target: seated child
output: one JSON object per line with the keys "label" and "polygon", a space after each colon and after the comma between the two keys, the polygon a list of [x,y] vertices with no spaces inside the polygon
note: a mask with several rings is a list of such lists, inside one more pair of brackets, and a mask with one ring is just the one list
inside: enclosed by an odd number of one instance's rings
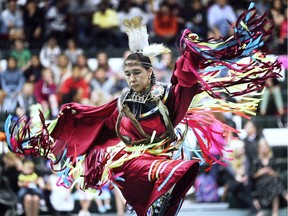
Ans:
{"label": "seated child", "polygon": [[45,183],[44,183],[43,179],[38,176],[35,171],[35,164],[30,160],[24,160],[23,165],[22,173],[19,174],[18,179],[18,184],[20,188],[18,193],[17,196],[18,196],[17,213],[19,214],[23,213],[23,202],[25,195],[29,194],[32,195],[38,195],[40,199],[40,210],[43,211],[47,211],[47,208],[45,199],[44,194],[42,189],[45,187]]}

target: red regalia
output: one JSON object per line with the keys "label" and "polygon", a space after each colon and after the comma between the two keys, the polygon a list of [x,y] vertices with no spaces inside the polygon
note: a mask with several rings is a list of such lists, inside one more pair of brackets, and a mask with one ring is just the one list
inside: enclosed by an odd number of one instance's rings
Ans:
{"label": "red regalia", "polygon": [[[225,40],[221,39],[217,41],[200,41],[196,35],[187,30],[183,34],[180,40],[180,50],[182,54],[176,62],[170,84],[155,83],[144,95],[138,95],[131,91],[105,105],[97,107],[87,106],[75,103],[68,103],[63,106],[57,119],[47,123],[41,114],[41,128],[31,130],[33,125],[24,120],[13,123],[11,116],[6,119],[5,131],[9,149],[17,154],[27,154],[49,158],[53,165],[59,165],[60,178],[58,185],[72,187],[79,178],[83,179],[82,189],[99,189],[108,182],[114,183],[119,187],[128,203],[133,207],[139,216],[145,216],[149,207],[161,196],[169,191],[171,197],[164,215],[170,216],[177,214],[181,206],[186,193],[193,184],[199,167],[199,162],[216,163],[225,164],[225,158],[222,153],[223,148],[213,136],[220,133],[212,129],[215,123],[221,126],[224,138],[231,131],[236,132],[236,130],[216,120],[213,115],[214,112],[230,112],[245,117],[255,113],[259,98],[251,96],[251,92],[261,97],[261,90],[265,88],[265,80],[270,77],[279,77],[280,65],[277,59],[270,59],[266,57],[267,52],[263,49],[263,38],[271,33],[271,29],[265,27],[268,21],[264,16],[258,17],[252,6],[240,16],[235,27],[235,35]],[[176,135],[175,129],[180,123],[189,126],[194,133],[201,151],[201,155],[195,150],[200,159],[194,159],[183,153],[192,148],[187,146],[185,131]],[[213,142],[213,146],[220,150],[220,159],[214,157],[209,152]],[[227,101],[228,97],[234,97],[241,102],[235,103]],[[159,98],[152,101],[151,97]],[[224,75],[223,69],[227,69]]]}

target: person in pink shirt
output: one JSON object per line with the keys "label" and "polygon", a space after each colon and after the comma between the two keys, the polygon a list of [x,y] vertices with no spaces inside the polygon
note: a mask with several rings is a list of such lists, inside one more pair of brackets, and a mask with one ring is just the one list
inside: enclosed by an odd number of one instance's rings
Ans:
{"label": "person in pink shirt", "polygon": [[37,102],[41,104],[43,110],[43,114],[51,111],[50,115],[51,119],[57,117],[59,111],[59,107],[56,93],[57,91],[57,87],[54,81],[53,73],[51,69],[45,67],[42,71],[41,79],[35,83],[35,85],[34,94]]}

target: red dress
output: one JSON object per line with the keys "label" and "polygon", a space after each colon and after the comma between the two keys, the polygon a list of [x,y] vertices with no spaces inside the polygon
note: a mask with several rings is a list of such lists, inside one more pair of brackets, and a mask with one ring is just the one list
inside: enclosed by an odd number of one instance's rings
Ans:
{"label": "red dress", "polygon": [[[114,176],[120,175],[123,180],[114,179],[114,181],[119,187],[128,203],[133,207],[139,216],[146,215],[149,206],[161,195],[165,193],[176,183],[174,188],[167,215],[174,215],[181,206],[183,199],[193,183],[198,171],[198,165],[197,161],[187,160],[172,160],[171,157],[152,155],[146,153],[138,157],[127,161],[121,166],[112,170]],[[98,107],[85,106],[74,103],[66,104],[62,109],[63,115],[59,118],[56,126],[52,133],[52,137],[58,141],[63,140],[68,145],[66,157],[75,157],[75,151],[77,155],[86,154],[86,167],[85,173],[87,182],[93,181],[89,173],[95,174],[96,165],[91,162],[87,162],[96,158],[102,150],[110,146],[115,145],[121,141],[116,135],[115,130],[116,120],[119,114],[117,107],[117,99],[105,105]],[[188,60],[182,57],[176,62],[175,70],[172,77],[172,86],[166,103],[173,126],[176,126],[184,117],[192,99],[196,92],[195,88],[197,81],[193,75],[186,67],[184,62]],[[155,129],[157,137],[162,134],[167,130],[159,113],[139,121],[143,129],[148,134],[152,134]],[[138,140],[142,138],[138,131],[133,125],[128,117],[123,117],[121,121],[120,128],[121,133],[128,136],[134,140]],[[114,160],[118,159],[126,153],[125,149],[115,156]],[[76,114],[72,114],[71,110],[76,111]],[[54,154],[59,154],[55,150]]]}

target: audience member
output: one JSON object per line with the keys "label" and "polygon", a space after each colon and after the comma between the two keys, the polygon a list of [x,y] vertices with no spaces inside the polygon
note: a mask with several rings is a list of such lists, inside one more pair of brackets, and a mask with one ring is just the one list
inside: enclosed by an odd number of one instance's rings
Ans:
{"label": "audience member", "polygon": [[272,3],[272,4],[269,11],[271,17],[273,21],[274,27],[274,32],[275,30],[278,34],[279,32],[279,27],[282,22],[283,22],[284,18],[284,12],[285,8],[281,0],[274,0]]}
{"label": "audience member", "polygon": [[[113,71],[114,73],[115,71],[114,80],[115,78],[115,83],[112,88],[111,90],[112,98],[114,98],[118,97],[125,91],[128,86],[126,80],[125,73],[121,72],[123,71],[123,65],[121,64],[119,64],[118,69],[116,66]],[[124,59],[132,52],[129,50],[125,50],[122,55],[122,58]]]}
{"label": "audience member", "polygon": [[215,3],[211,5],[208,9],[207,14],[207,23],[209,28],[209,32],[208,37],[226,37],[232,35],[234,30],[230,25],[230,22],[232,25],[235,24],[237,18],[234,9],[230,6],[232,5],[228,4],[227,0],[215,0]]}
{"label": "audience member", "polygon": [[173,46],[179,31],[179,27],[177,17],[173,12],[173,11],[166,2],[162,2],[160,5],[159,11],[156,12],[155,15],[153,23],[153,30],[155,34],[152,39],[153,42],[158,43],[163,43],[168,46]]}
{"label": "audience member", "polygon": [[47,67],[45,68],[51,67],[57,64],[57,59],[60,54],[61,54],[61,50],[57,40],[54,36],[50,36],[47,41],[47,43],[42,45],[39,55],[40,61],[43,67]]}
{"label": "audience member", "polygon": [[30,65],[31,55],[31,51],[27,48],[26,48],[23,40],[19,39],[18,39],[14,41],[14,45],[12,48],[11,53],[10,55],[15,58],[17,62],[17,66],[21,71],[25,71]]}
{"label": "audience member", "polygon": [[233,158],[225,169],[225,173],[227,174],[228,179],[226,179],[227,184],[228,188],[227,191],[232,194],[232,195],[236,200],[239,207],[244,208],[250,208],[250,215],[262,216],[261,207],[258,200],[252,197],[252,184],[250,176],[250,166],[249,162],[246,158],[244,146],[244,142],[240,140],[235,140],[229,143],[229,148],[234,152],[228,157]]}
{"label": "audience member", "polygon": [[2,21],[1,30],[1,35],[3,35],[8,39],[14,41],[12,40],[19,39],[23,39],[23,19],[21,10],[18,8],[17,4],[17,0],[8,0],[7,3],[7,8],[2,11],[1,14],[1,23]]}
{"label": "audience member", "polygon": [[170,80],[174,66],[174,64],[173,57],[171,53],[164,53],[166,54],[161,54],[160,57],[159,61],[155,62],[155,71],[157,75],[157,80],[161,82],[165,82],[169,83],[170,81]]}
{"label": "audience member", "polygon": [[73,64],[75,64],[77,61],[78,56],[82,55],[83,53],[84,55],[84,52],[82,48],[78,47],[78,45],[75,39],[71,38],[67,40],[67,47],[64,52],[68,58],[70,63]]}
{"label": "audience member", "polygon": [[24,6],[23,10],[24,30],[25,40],[28,44],[28,46],[31,50],[36,49],[40,49],[42,45],[44,37],[45,32],[44,11],[40,8],[38,6],[38,1],[36,0],[27,0],[26,3],[25,8]]}
{"label": "audience member", "polygon": [[273,99],[277,108],[277,115],[282,116],[284,113],[284,104],[282,96],[281,88],[281,84],[279,80],[276,78],[271,78],[266,80],[267,87],[265,91],[262,99],[260,103],[260,114],[262,115],[266,115],[270,100],[270,96],[273,96]]}
{"label": "audience member", "polygon": [[42,178],[43,177],[38,176],[35,171],[35,165],[33,161],[29,160],[24,160],[23,163],[23,168],[21,173],[19,174],[18,179],[19,190],[17,194],[18,198],[17,208],[17,212],[20,216],[24,208],[25,215],[30,216],[37,216],[39,213],[39,208],[43,211],[47,211],[48,209],[47,208],[43,190],[45,188],[45,184]]}
{"label": "audience member", "polygon": [[116,98],[120,96],[123,92],[124,91],[125,91],[127,87],[128,89],[128,87],[125,77],[124,73],[119,73],[115,74],[113,78],[114,78],[114,84],[111,89],[111,92],[112,98]]}
{"label": "audience member", "polygon": [[263,138],[262,131],[261,133],[259,127],[258,129],[256,123],[251,120],[248,120],[244,125],[244,130],[246,134],[245,138],[243,139],[244,143],[245,152],[247,159],[251,165],[253,161],[254,160],[258,153],[258,141],[259,141],[262,136]]}
{"label": "audience member", "polygon": [[88,64],[88,62],[87,57],[83,54],[82,54],[77,57],[76,63],[79,67],[79,68],[81,75],[87,83],[90,83],[90,81],[92,77],[92,73]]}
{"label": "audience member", "polygon": [[1,77],[1,83],[2,89],[6,94],[5,103],[7,103],[8,112],[10,113],[14,113],[17,106],[17,103],[16,96],[20,93],[25,82],[25,79],[22,72],[17,68],[17,62],[15,58],[10,56],[7,60],[7,67],[6,71],[2,72]]}
{"label": "audience member", "polygon": [[7,177],[9,182],[9,185],[15,194],[17,194],[19,190],[18,179],[18,177],[21,172],[23,168],[23,163],[21,158],[9,151],[7,153],[3,154],[3,155],[2,159],[4,163],[3,172],[2,171],[3,176]]}
{"label": "audience member", "polygon": [[90,82],[91,90],[92,91],[101,91],[104,95],[105,98],[111,98],[112,90],[113,87],[115,83],[115,79],[111,76],[108,76],[108,75],[104,68],[100,67],[99,66],[93,74],[93,76]]}
{"label": "audience member", "polygon": [[22,89],[25,79],[22,73],[17,67],[17,60],[13,57],[9,57],[7,60],[7,68],[1,75],[1,86],[4,91],[10,96],[16,96]]}
{"label": "audience member", "polygon": [[196,34],[202,39],[208,38],[207,37],[208,28],[207,23],[207,18],[206,13],[207,15],[207,10],[203,5],[201,1],[202,0],[186,0],[186,2],[181,15],[184,20],[184,26],[182,27],[190,29],[191,32]]}
{"label": "audience member", "polygon": [[69,31],[68,15],[68,11],[69,1],[67,0],[63,0],[59,1],[54,1],[54,4],[50,7],[49,7],[45,17],[46,25],[45,23],[46,29],[46,36],[53,35],[57,38],[58,41],[61,48],[64,48],[63,45],[66,44],[65,41],[70,32]]}
{"label": "audience member", "polygon": [[112,69],[109,63],[109,57],[107,53],[108,52],[103,51],[99,51],[101,52],[98,52],[96,57],[98,65],[96,66],[103,68],[107,74],[109,76],[113,76],[115,73]]}
{"label": "audience member", "polygon": [[31,63],[29,67],[25,70],[23,72],[25,78],[27,82],[37,83],[36,82],[41,78],[41,72],[43,68],[43,67],[40,62],[39,56],[37,54],[33,54],[31,58]]}
{"label": "audience member", "polygon": [[64,81],[71,77],[72,72],[71,71],[71,63],[70,63],[67,55],[63,53],[62,53],[57,57],[57,61],[56,65],[54,65],[50,67],[52,69],[55,83],[57,86],[62,85]]}
{"label": "audience member", "polygon": [[74,37],[78,39],[78,40],[82,46],[86,46],[88,41],[89,41],[91,33],[91,25],[92,15],[95,8],[89,0],[71,0],[69,3],[69,15],[70,25],[73,26],[73,33]]}
{"label": "audience member", "polygon": [[44,114],[49,116],[53,118],[57,117],[59,110],[59,106],[57,96],[57,87],[54,81],[53,72],[48,68],[44,68],[42,71],[41,75],[41,79],[35,83],[35,87],[34,94],[37,102],[41,104]]}
{"label": "audience member", "polygon": [[22,90],[17,96],[17,103],[16,114],[19,118],[23,116],[30,117],[30,107],[35,104],[36,104],[36,100],[34,96],[34,85],[31,83],[28,82],[24,83]]}
{"label": "audience member", "polygon": [[287,56],[288,39],[288,9],[286,6],[284,13],[284,19],[280,24],[279,40],[279,44],[278,49],[279,54],[286,54]]}
{"label": "audience member", "polygon": [[272,151],[269,145],[265,139],[261,138],[258,143],[258,152],[253,163],[251,167],[252,173],[255,183],[256,192],[262,208],[266,208],[272,206],[272,216],[278,216],[280,203],[280,196],[283,195],[287,202],[287,192],[285,192],[285,188],[283,183],[278,176],[278,168],[273,157]]}
{"label": "audience member", "polygon": [[[113,46],[114,47],[119,47],[120,45],[120,32],[119,27],[120,23],[118,18],[117,13],[114,9],[109,7],[109,4],[104,0],[98,4],[97,9],[93,14],[92,17],[92,40],[91,45],[97,48],[105,48]],[[97,38],[97,40],[94,39]]]}
{"label": "audience member", "polygon": [[80,67],[77,65],[73,65],[72,69],[72,73],[71,77],[65,80],[63,84],[59,86],[59,91],[61,99],[61,103],[76,102],[84,104],[89,104],[90,93],[90,89],[88,84],[81,75],[80,71]]}
{"label": "audience member", "polygon": [[272,21],[274,26],[273,25],[273,29],[272,33],[267,40],[266,44],[267,43],[268,43],[271,50],[276,50],[273,52],[277,52],[276,48],[277,49],[278,48],[279,40],[275,40],[275,38],[279,38],[280,30],[280,26],[282,22],[283,22],[285,18],[284,13],[284,8],[281,0],[273,0],[275,1],[271,2],[271,6],[268,11],[269,11],[269,17]]}

